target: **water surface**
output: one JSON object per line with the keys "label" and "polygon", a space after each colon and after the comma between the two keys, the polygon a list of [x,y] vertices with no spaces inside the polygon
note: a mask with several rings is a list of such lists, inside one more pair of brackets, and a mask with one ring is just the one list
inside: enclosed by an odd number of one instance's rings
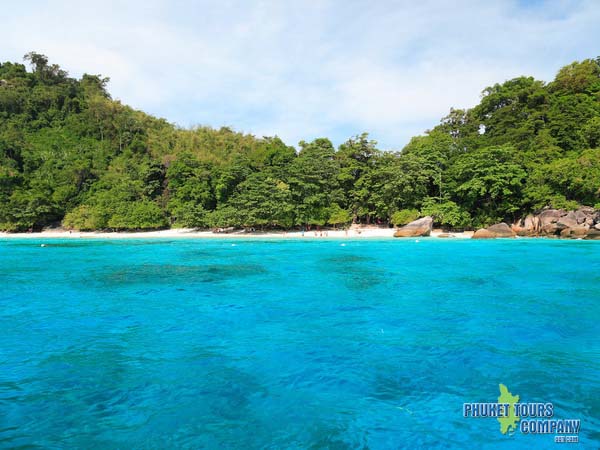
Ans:
{"label": "water surface", "polygon": [[501,435],[496,419],[463,419],[462,402],[496,402],[500,382],[526,402],[554,402],[556,418],[582,419],[580,438],[585,447],[596,447],[600,439],[600,243],[583,241],[519,240],[502,241],[400,240],[2,240],[0,246],[0,447],[155,448],[397,448],[401,447],[554,448],[553,435]]}

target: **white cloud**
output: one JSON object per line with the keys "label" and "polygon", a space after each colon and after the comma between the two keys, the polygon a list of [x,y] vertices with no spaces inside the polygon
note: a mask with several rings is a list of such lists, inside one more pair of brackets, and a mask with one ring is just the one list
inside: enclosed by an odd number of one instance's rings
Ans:
{"label": "white cloud", "polygon": [[17,60],[30,49],[44,53],[77,77],[84,72],[110,75],[112,95],[131,105],[186,126],[194,124],[225,125],[256,134],[278,134],[290,144],[326,135],[338,143],[351,135],[369,130],[384,148],[400,148],[413,135],[433,126],[453,107],[468,107],[477,103],[480,91],[487,85],[524,74],[550,80],[559,67],[579,58],[595,57],[600,36],[600,4],[593,0],[535,2],[533,6],[515,1],[485,2],[465,0],[450,2],[287,1],[226,2],[149,0],[90,2],[70,0],[55,1],[43,6],[37,2],[25,0],[10,6],[10,22],[0,30],[1,60]]}

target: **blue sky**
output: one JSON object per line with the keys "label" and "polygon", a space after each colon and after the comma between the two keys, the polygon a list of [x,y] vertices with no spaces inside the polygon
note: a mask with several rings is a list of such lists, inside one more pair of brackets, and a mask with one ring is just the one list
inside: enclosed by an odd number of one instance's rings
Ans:
{"label": "blue sky", "polygon": [[278,135],[289,144],[325,136],[337,144],[366,130],[385,149],[400,149],[413,137],[436,125],[451,107],[464,108],[477,104],[484,86],[525,74],[549,81],[563,64],[600,55],[600,0],[526,1],[349,1],[229,1],[155,0],[105,1],[57,0],[50,2],[22,0],[3,6],[3,26],[0,30],[0,60],[20,61],[23,55],[32,50],[42,53],[76,77],[85,72],[109,76],[112,96],[127,104],[186,127],[195,125],[226,126],[257,135]]}

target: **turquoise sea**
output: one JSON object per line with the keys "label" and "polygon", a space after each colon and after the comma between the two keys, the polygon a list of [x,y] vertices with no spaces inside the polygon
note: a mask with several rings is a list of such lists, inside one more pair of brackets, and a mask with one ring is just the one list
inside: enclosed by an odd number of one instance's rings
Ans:
{"label": "turquoise sea", "polygon": [[[79,240],[0,240],[0,447],[109,449],[116,448],[336,448],[591,448],[600,446],[600,242],[521,239],[489,241],[425,239],[418,240]],[[555,419],[581,419],[580,444],[554,444],[554,434],[501,433],[496,418],[463,418],[464,402],[497,402],[500,382],[523,402],[552,402]]]}

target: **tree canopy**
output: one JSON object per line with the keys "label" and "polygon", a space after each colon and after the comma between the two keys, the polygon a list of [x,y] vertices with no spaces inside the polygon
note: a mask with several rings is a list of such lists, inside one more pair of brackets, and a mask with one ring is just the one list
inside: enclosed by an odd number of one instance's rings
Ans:
{"label": "tree canopy", "polygon": [[573,208],[579,205],[600,206],[600,58],[575,62],[559,70],[554,80],[549,83],[521,76],[484,89],[480,103],[468,110],[451,110],[438,126],[413,139],[400,151],[382,151],[366,133],[353,136],[337,148],[325,137],[291,147],[277,137],[257,137],[227,128],[199,127],[184,129],[129,107],[110,97],[106,76],[87,74],[76,80],[42,54],[31,52],[23,57],[27,65],[11,62],[0,63],[0,230],[21,231],[59,224],[82,230],[139,230],[169,227],[242,227],[283,228],[366,223],[402,224],[421,215],[432,215],[439,226],[466,228],[514,218],[547,206]]}

